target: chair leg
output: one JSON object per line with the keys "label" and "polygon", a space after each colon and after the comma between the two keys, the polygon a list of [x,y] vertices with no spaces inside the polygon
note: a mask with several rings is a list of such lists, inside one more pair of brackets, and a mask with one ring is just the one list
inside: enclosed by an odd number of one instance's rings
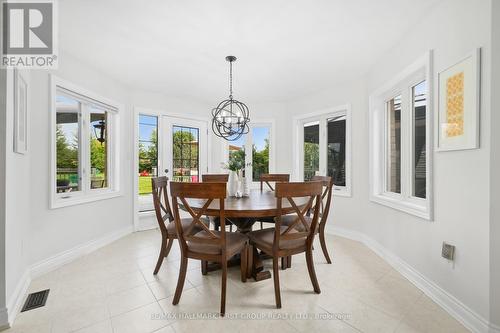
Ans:
{"label": "chair leg", "polygon": [[325,234],[324,229],[325,229],[325,225],[324,223],[320,225],[319,230],[319,237],[322,250],[323,253],[325,258],[326,259],[328,264],[331,264],[331,260],[327,249],[325,238]]}
{"label": "chair leg", "polygon": [[263,227],[263,222],[260,222],[260,228],[262,231]]}
{"label": "chair leg", "polygon": [[247,278],[247,270],[248,266],[247,262],[248,256],[248,245],[245,244],[245,245],[240,254],[241,262],[240,261],[241,280],[242,282],[246,282]]}
{"label": "chair leg", "polygon": [[202,275],[207,275],[208,273],[208,261],[204,260],[202,260],[201,263],[201,269]]}
{"label": "chair leg", "polygon": [[292,256],[288,256],[287,261],[287,268],[291,268]]}
{"label": "chair leg", "polygon": [[279,276],[279,272],[278,263],[279,257],[273,257],[273,274],[274,284],[275,294],[276,306],[277,308],[281,308],[281,300],[280,291]]}
{"label": "chair leg", "polygon": [[162,240],[161,247],[157,263],[153,273],[155,275],[157,274],[162,264],[165,257],[168,241],[163,238]]}
{"label": "chair leg", "polygon": [[221,296],[221,303],[220,314],[223,318],[225,315],[226,295],[227,272],[227,261],[224,257],[221,264],[222,266],[222,277]]}
{"label": "chair leg", "polygon": [[233,230],[233,226],[231,223],[230,228],[230,232],[234,231]]}
{"label": "chair leg", "polygon": [[284,270],[288,267],[288,265],[287,261],[288,257],[281,257],[281,269]]}
{"label": "chair leg", "polygon": [[318,294],[322,292],[321,291],[317,279],[314,267],[312,250],[310,249],[309,249],[305,251],[307,266],[310,278],[313,286],[314,292]]}
{"label": "chair leg", "polygon": [[174,238],[170,238],[168,243],[167,246],[165,253],[165,257],[168,257],[170,251],[172,247],[172,245],[175,239]]}
{"label": "chair leg", "polygon": [[186,275],[187,270],[188,258],[183,256],[181,260],[181,266],[179,271],[179,275],[177,285],[172,304],[176,306],[179,302],[182,293]]}

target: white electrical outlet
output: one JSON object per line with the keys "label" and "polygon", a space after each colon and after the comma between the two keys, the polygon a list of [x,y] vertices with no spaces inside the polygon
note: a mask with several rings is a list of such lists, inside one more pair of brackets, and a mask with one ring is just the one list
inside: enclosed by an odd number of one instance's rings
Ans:
{"label": "white electrical outlet", "polygon": [[455,260],[454,259],[455,251],[455,246],[447,243],[445,242],[443,242],[442,247],[442,257],[451,261]]}

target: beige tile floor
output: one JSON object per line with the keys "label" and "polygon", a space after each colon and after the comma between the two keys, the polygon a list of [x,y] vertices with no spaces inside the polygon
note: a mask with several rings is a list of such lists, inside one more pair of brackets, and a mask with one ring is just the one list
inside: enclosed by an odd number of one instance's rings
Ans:
{"label": "beige tile floor", "polygon": [[240,282],[238,267],[229,271],[226,318],[213,318],[219,309],[220,291],[220,271],[201,276],[199,261],[190,261],[188,274],[180,304],[175,307],[171,304],[177,278],[179,263],[179,250],[176,243],[157,276],[152,274],[160,241],[159,230],[152,230],[132,234],[58,269],[34,280],[29,287],[30,292],[51,288],[47,306],[19,314],[12,328],[4,332],[41,333],[51,332],[130,333],[217,332],[467,332],[467,330],[378,256],[360,243],[335,236],[327,236],[334,263],[327,265],[317,244],[315,254],[315,265],[322,294],[313,294],[303,255],[294,256],[291,269],[280,272],[283,309],[275,309],[272,280]]}

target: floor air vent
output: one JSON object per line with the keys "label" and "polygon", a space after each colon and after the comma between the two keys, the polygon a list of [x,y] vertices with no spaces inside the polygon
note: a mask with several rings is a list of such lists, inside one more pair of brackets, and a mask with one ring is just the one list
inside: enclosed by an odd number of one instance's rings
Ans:
{"label": "floor air vent", "polygon": [[23,312],[37,308],[42,307],[45,305],[50,290],[48,289],[46,290],[45,290],[29,294],[23,307],[21,311],[22,312]]}

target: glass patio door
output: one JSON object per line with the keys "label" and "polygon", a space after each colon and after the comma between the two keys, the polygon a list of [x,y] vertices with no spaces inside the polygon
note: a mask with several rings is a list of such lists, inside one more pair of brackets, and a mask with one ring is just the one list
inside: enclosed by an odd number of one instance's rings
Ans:
{"label": "glass patio door", "polygon": [[203,121],[165,116],[163,117],[164,127],[164,155],[163,159],[164,171],[171,181],[184,182],[200,182],[202,173],[207,173],[208,169],[207,138],[208,140],[207,129],[207,123]]}

